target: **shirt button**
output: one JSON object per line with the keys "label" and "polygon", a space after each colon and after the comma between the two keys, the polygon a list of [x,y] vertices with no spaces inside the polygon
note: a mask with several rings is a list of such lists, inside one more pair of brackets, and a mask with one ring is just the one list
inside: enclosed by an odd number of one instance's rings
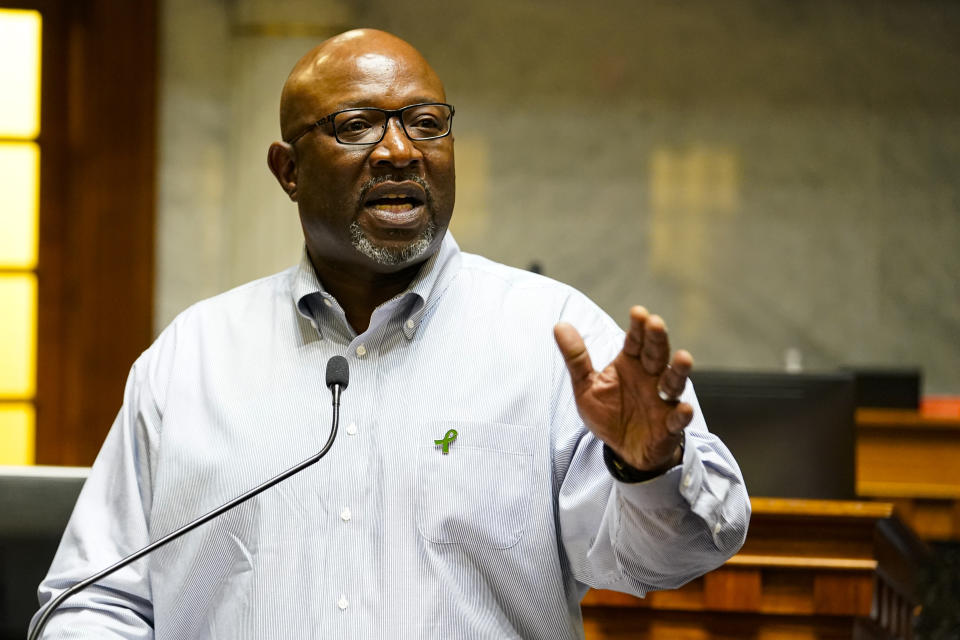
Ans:
{"label": "shirt button", "polygon": [[365,346],[361,344],[357,347],[355,351],[357,356],[359,357],[363,357],[367,352]]}
{"label": "shirt button", "polygon": [[406,325],[407,328],[410,329],[414,329],[415,325],[414,321],[412,320],[407,320]]}
{"label": "shirt button", "polygon": [[347,434],[353,436],[357,434],[358,432],[358,428],[356,424],[352,422],[347,426],[346,430]]}
{"label": "shirt button", "polygon": [[332,303],[330,299],[326,298],[323,299],[324,304],[328,307],[332,307]]}
{"label": "shirt button", "polygon": [[684,488],[687,488],[691,486],[693,479],[692,480],[692,475],[691,473],[687,473],[683,478],[682,484]]}
{"label": "shirt button", "polygon": [[349,602],[344,594],[341,594],[336,604],[340,610],[344,610],[348,608]]}
{"label": "shirt button", "polygon": [[351,521],[352,515],[350,510],[348,507],[344,507],[340,513],[340,518],[345,522]]}
{"label": "shirt button", "polygon": [[718,535],[721,531],[722,529],[722,525],[719,521],[714,525],[713,530],[714,534]]}

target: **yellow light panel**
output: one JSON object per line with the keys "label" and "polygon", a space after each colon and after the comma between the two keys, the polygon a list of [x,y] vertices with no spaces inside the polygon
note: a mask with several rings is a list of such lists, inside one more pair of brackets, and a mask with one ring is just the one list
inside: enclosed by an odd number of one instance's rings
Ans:
{"label": "yellow light panel", "polygon": [[33,142],[0,142],[0,231],[0,267],[22,269],[32,269],[36,266],[38,241],[39,183],[39,147]]}
{"label": "yellow light panel", "polygon": [[0,9],[0,96],[0,137],[32,139],[39,134],[41,39],[41,15],[36,11]]}
{"label": "yellow light panel", "polygon": [[35,392],[37,292],[36,276],[32,274],[0,274],[0,364],[0,397],[7,397],[15,399],[33,399]]}
{"label": "yellow light panel", "polygon": [[35,409],[31,403],[0,403],[0,465],[32,465],[35,461]]}

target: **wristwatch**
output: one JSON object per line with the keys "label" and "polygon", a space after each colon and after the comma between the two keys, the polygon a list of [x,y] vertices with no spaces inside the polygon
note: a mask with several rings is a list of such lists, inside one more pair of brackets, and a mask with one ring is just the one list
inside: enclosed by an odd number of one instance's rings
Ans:
{"label": "wristwatch", "polygon": [[[617,455],[605,442],[603,448],[603,458],[607,468],[610,473],[616,480],[626,483],[638,483],[647,481],[655,478],[663,474],[667,470],[657,471],[645,471],[634,468]],[[684,444],[682,439],[680,445],[682,458]]]}

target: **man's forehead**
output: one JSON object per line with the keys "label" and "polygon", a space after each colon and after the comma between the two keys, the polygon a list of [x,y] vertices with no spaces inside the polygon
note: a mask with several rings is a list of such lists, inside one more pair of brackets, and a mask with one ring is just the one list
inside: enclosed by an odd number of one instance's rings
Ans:
{"label": "man's forehead", "polygon": [[306,102],[318,108],[333,110],[358,106],[382,106],[390,108],[388,104],[378,104],[382,101],[386,103],[398,101],[397,107],[420,102],[444,101],[445,97],[442,85],[432,75],[420,73],[415,69],[410,69],[395,60],[371,55],[356,59],[353,67],[328,68],[325,73],[316,75],[303,86],[303,96]]}
{"label": "man's forehead", "polygon": [[310,72],[304,78],[308,83],[328,85],[328,90],[335,90],[353,83],[364,83],[371,84],[387,82],[403,72],[412,71],[409,64],[404,60],[388,53],[376,52],[367,52],[358,54],[325,55],[317,59]]}
{"label": "man's forehead", "polygon": [[387,72],[391,72],[395,73],[400,65],[400,62],[392,57],[379,53],[367,53],[356,57],[355,62],[357,69],[363,72],[373,74]]}
{"label": "man's forehead", "polygon": [[319,45],[300,60],[287,80],[281,102],[281,123],[291,124],[317,109],[335,109],[356,106],[373,98],[388,98],[393,95],[400,99],[423,101],[443,100],[445,96],[442,84],[434,71],[418,51],[406,42],[390,34],[373,30],[356,30],[335,37]]}

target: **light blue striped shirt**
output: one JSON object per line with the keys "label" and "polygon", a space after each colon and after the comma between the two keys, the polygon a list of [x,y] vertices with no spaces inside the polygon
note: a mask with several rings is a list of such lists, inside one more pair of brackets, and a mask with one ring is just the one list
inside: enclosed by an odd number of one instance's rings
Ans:
{"label": "light blue striped shirt", "polygon": [[[683,463],[654,480],[631,486],[614,481],[603,464],[601,443],[584,428],[573,401],[570,382],[551,330],[565,319],[582,332],[596,364],[607,363],[622,347],[623,333],[612,320],[578,291],[554,281],[461,252],[449,234],[406,292],[379,306],[364,334],[355,335],[336,300],[323,290],[306,255],[298,266],[197,304],[182,313],[132,366],[121,409],[76,506],[39,599],[45,604],[56,593],[317,451],[327,438],[332,413],[324,366],[332,355],[344,355],[350,363],[350,383],[342,398],[340,433],[330,453],[316,465],[67,601],[43,637],[192,639],[583,638],[579,603],[588,586],[642,594],[650,590],[673,588],[719,565],[741,546],[750,515],[741,473],[729,452],[706,428],[689,383],[683,399],[694,404],[696,416],[687,430]],[[446,455],[435,442],[452,429],[458,432]]]}

